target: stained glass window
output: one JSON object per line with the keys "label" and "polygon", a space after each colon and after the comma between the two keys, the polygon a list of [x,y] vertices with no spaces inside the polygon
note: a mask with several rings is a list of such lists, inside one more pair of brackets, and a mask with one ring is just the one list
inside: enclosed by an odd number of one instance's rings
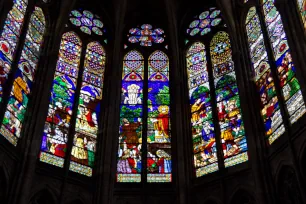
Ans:
{"label": "stained glass window", "polygon": [[200,15],[196,16],[194,20],[190,23],[189,28],[185,31],[191,36],[195,36],[199,34],[202,36],[207,34],[210,33],[213,28],[214,27],[218,26],[222,21],[222,19],[220,15],[221,11],[215,8],[210,8],[210,9],[203,12]]}
{"label": "stained glass window", "polygon": [[264,0],[262,6],[265,18],[264,19],[273,53],[276,67],[277,67],[277,74],[280,82],[279,86],[280,86],[282,90],[282,94],[284,99],[286,108],[289,116],[289,120],[291,124],[295,123],[299,118],[305,114],[306,110],[304,101],[300,87],[299,83],[296,77],[296,70],[295,65],[293,61],[287,39],[287,36],[284,30],[283,23],[280,15],[277,9],[274,4],[274,0]]}
{"label": "stained glass window", "polygon": [[306,29],[306,0],[297,0],[297,1],[299,8],[303,24],[305,31]]}
{"label": "stained glass window", "polygon": [[169,81],[169,61],[167,55],[161,51],[156,51],[149,56],[148,67],[148,102],[147,100],[148,108],[147,131],[147,182],[171,182],[171,170],[172,168],[171,151],[170,117],[170,104]]}
{"label": "stained glass window", "polygon": [[216,91],[217,108],[219,125],[221,130],[221,140],[225,167],[229,167],[248,160],[247,149],[247,145],[245,132],[243,119],[241,111],[239,94],[236,79],[236,75],[234,69],[234,63],[232,59],[232,51],[229,36],[226,32],[220,31],[212,38],[210,45],[210,52],[213,69],[214,82]]}
{"label": "stained glass window", "polygon": [[142,162],[142,131],[143,127],[142,123],[143,113],[143,101],[144,67],[144,60],[142,55],[136,51],[129,51],[124,58],[123,66],[122,81],[120,115],[119,142],[117,165],[117,182],[141,182]]}
{"label": "stained glass window", "polygon": [[153,30],[152,29],[152,25],[148,24],[144,24],[140,27],[142,28],[133,28],[129,30],[130,35],[131,35],[128,40],[129,40],[130,43],[139,43],[140,41],[140,45],[143,46],[147,47],[148,46],[152,46],[152,43],[163,43],[164,41],[164,30],[157,28]]}
{"label": "stained glass window", "polygon": [[[224,162],[224,167],[226,168],[248,161],[248,150],[244,125],[240,104],[240,100],[233,60],[230,40],[226,26],[223,22],[221,11],[214,7],[203,12],[190,23],[187,33],[191,42],[186,53],[190,108],[191,112],[191,132],[193,144],[195,174],[197,178],[219,170],[220,164]],[[198,41],[192,42],[192,37],[200,33],[203,37],[203,42]],[[217,30],[222,30],[213,35],[213,29]],[[209,28],[208,32],[203,32],[205,28]],[[212,23],[217,19],[218,23]],[[189,44],[189,40],[185,43]],[[222,155],[221,159],[218,155]]]}
{"label": "stained glass window", "polygon": [[261,29],[259,17],[254,6],[249,10],[246,22],[246,27],[249,45],[251,59],[252,61],[254,77],[258,93],[259,91],[260,97],[261,113],[265,128],[265,133],[267,137],[268,143],[271,144],[281,135],[285,132],[285,128],[283,122],[283,118],[280,111],[279,102],[278,97],[276,93],[276,89],[269,62],[264,40],[263,34]]}
{"label": "stained glass window", "polygon": [[18,46],[20,36],[24,21],[24,18],[27,6],[27,0],[15,0],[12,8],[7,15],[6,21],[5,21],[0,38],[0,73],[1,71],[0,78],[0,103],[2,100],[3,88],[5,84],[11,69],[12,62],[15,56],[17,46]]}
{"label": "stained glass window", "polygon": [[212,115],[211,98],[208,71],[205,45],[200,42],[194,42],[190,47],[187,52],[187,67],[189,91],[189,95],[191,111],[192,139],[193,143],[194,161],[194,165],[196,169],[196,176],[198,177],[218,170],[218,162],[215,135],[215,131],[214,124],[212,119]]}
{"label": "stained glass window", "polygon": [[63,167],[67,149],[68,133],[75,100],[76,84],[78,76],[82,43],[79,37],[73,32],[68,32],[63,34],[60,46],[59,54],[51,92],[48,114],[45,123],[41,147],[40,160],[41,161],[57,166]]}
{"label": "stained glass window", "polygon": [[73,140],[73,145],[71,155],[70,170],[82,174],[89,176],[92,176],[92,168],[94,164],[95,159],[96,143],[98,130],[99,116],[101,111],[100,106],[102,98],[103,79],[105,66],[105,52],[102,46],[97,42],[92,42],[87,45],[87,48],[85,58],[85,62],[83,74],[83,80],[81,88],[76,122],[74,139]]}
{"label": "stained glass window", "polygon": [[[156,51],[152,53],[148,59],[148,66],[145,65],[143,56],[138,52],[134,50],[127,53],[124,59],[123,67],[121,100],[120,115],[119,144],[117,166],[117,182],[141,182],[141,176],[143,172],[142,164],[146,163],[147,182],[171,182],[172,178],[171,142],[170,125],[170,104],[169,81],[169,61],[167,55],[161,51]],[[147,146],[143,148],[142,144],[145,139]],[[144,78],[145,73],[148,73],[148,79]],[[145,162],[143,154],[147,154]],[[147,91],[142,88],[147,86]],[[146,100],[147,104],[142,103]],[[147,107],[147,111],[143,110]],[[144,126],[146,130],[144,133]]]}
{"label": "stained glass window", "polygon": [[31,90],[34,80],[40,53],[41,46],[43,41],[43,37],[45,29],[45,18],[43,12],[40,7],[35,7],[33,14],[31,16],[29,26],[26,35],[24,46],[18,64],[18,68],[15,74],[14,79],[13,86],[10,95],[7,108],[5,113],[0,132],[4,137],[14,145],[17,145],[18,138],[20,138],[21,130],[23,123],[25,114],[30,96]]}
{"label": "stained glass window", "polygon": [[87,10],[74,10],[70,12],[70,17],[69,19],[71,23],[77,27],[79,27],[81,31],[89,35],[90,35],[93,33],[95,33],[97,35],[103,35],[102,27],[104,26],[99,16],[95,15],[91,12]]}

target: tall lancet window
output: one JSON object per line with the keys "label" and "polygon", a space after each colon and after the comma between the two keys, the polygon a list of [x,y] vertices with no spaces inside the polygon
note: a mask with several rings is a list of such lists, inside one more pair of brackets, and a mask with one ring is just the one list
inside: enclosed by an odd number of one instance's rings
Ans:
{"label": "tall lancet window", "polygon": [[[35,79],[35,75],[37,68],[41,51],[41,47],[43,43],[43,39],[45,31],[45,19],[44,14],[41,8],[35,7],[31,15],[24,43],[21,54],[18,58],[18,67],[14,73],[14,81],[12,85],[8,102],[0,130],[0,134],[6,138],[11,143],[16,146],[19,138],[21,137],[21,132],[28,103],[31,97],[31,92]],[[1,99],[6,79],[11,70],[11,66],[13,61],[18,43],[18,39],[22,28],[24,13],[27,5],[22,1],[16,1],[12,9],[8,15],[1,38],[0,64],[0,68],[3,69],[1,83]]]}
{"label": "tall lancet window", "polygon": [[235,67],[232,57],[232,52],[230,39],[220,11],[215,8],[211,8],[199,14],[191,23],[187,31],[188,39],[188,47],[186,55],[191,118],[191,132],[193,144],[195,175],[199,177],[219,170],[220,166],[226,168],[247,161],[248,159],[246,139],[243,118],[240,106],[240,100],[239,93],[236,81]]}
{"label": "tall lancet window", "polygon": [[[120,116],[119,139],[117,166],[117,182],[172,182],[172,176],[171,142],[170,125],[170,104],[169,81],[169,60],[167,54],[161,50],[154,49],[158,44],[163,45],[164,39],[164,30],[157,28],[153,30],[150,24],[145,24],[138,28],[132,28],[130,31],[129,43],[138,43],[144,47],[145,53],[141,53],[133,48],[127,52],[123,60],[123,66],[121,95]],[[144,58],[143,54],[147,54],[148,58]],[[125,44],[125,48],[129,47]],[[151,51],[145,52],[149,49]]]}
{"label": "tall lancet window", "polygon": [[[284,123],[287,119],[291,125],[306,113],[305,104],[300,87],[299,83],[296,77],[296,69],[291,54],[281,17],[272,0],[262,1],[262,8],[264,19],[262,23],[255,7],[250,8],[246,20],[246,28],[248,39],[251,61],[252,59],[253,73],[254,77],[260,97],[261,105],[261,113],[267,139],[267,143],[270,145],[286,131]],[[265,37],[262,31],[261,25],[264,25],[268,35]],[[270,46],[266,47],[264,42],[268,42]],[[281,106],[285,107],[283,113],[281,111]],[[271,58],[267,53],[272,53]]]}
{"label": "tall lancet window", "polygon": [[269,62],[263,35],[258,14],[256,12],[256,8],[252,7],[249,11],[246,22],[246,28],[247,32],[250,51],[251,59],[252,60],[254,77],[257,88],[260,95],[261,107],[261,113],[265,128],[265,132],[267,139],[268,143],[271,144],[281,135],[285,132],[285,128],[283,122],[283,118],[280,111],[279,102],[274,81],[273,76]]}
{"label": "tall lancet window", "polygon": [[[94,22],[98,25],[103,25],[98,16],[86,10],[72,10],[70,20],[75,27],[80,27],[80,35],[75,32],[71,31],[64,33],[62,37],[51,93],[49,107],[44,129],[41,148],[40,161],[45,162],[60,167],[64,167],[65,161],[71,171],[88,176],[92,176],[95,159],[95,154],[96,150],[101,113],[101,106],[103,83],[105,67],[106,53],[101,43],[92,39],[87,45],[83,44],[80,36],[84,36],[88,39],[90,34],[100,36],[100,32],[89,32],[88,30],[97,30],[104,32],[95,26]],[[82,17],[84,25],[74,23],[77,16]]]}

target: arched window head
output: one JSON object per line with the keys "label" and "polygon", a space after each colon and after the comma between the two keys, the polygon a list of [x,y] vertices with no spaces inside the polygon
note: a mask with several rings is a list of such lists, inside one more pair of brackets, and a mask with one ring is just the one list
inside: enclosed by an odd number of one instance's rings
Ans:
{"label": "arched window head", "polygon": [[[144,58],[142,54],[135,50],[131,50],[124,56],[123,64],[120,116],[119,139],[117,166],[117,182],[172,182],[172,171],[170,121],[170,103],[169,80],[169,60],[167,54],[160,50],[147,53],[148,58]],[[128,32],[136,36],[128,36],[128,42],[133,43],[140,42],[140,46],[149,47],[164,42],[164,38],[159,36],[165,32],[160,29],[151,30],[152,26],[148,24],[144,24],[141,31],[136,29],[132,29]]]}
{"label": "arched window head", "polygon": [[[190,24],[187,33],[191,42],[187,41],[190,45],[187,51],[186,56],[188,80],[190,105],[191,109],[191,131],[193,144],[195,175],[199,177],[219,170],[220,163],[227,168],[248,160],[246,139],[243,119],[240,106],[240,100],[235,73],[230,40],[220,12],[217,8],[211,8],[199,14]],[[196,42],[192,39],[198,34]],[[215,32],[215,28],[224,31]],[[222,154],[222,157],[217,156]]]}
{"label": "arched window head", "polygon": [[21,32],[24,22],[24,18],[27,7],[27,0],[15,0],[12,8],[7,15],[7,17],[3,27],[0,38],[0,73],[0,102],[2,101],[3,93],[3,89],[6,83],[6,81],[11,70],[12,62],[14,60],[18,45]]}
{"label": "arched window head", "polygon": [[42,9],[36,6],[31,16],[24,44],[18,63],[18,68],[15,73],[14,80],[7,106],[6,110],[0,131],[1,135],[5,137],[11,143],[16,146],[19,138],[21,137],[21,132],[28,103],[31,97],[31,93],[35,78],[35,75],[37,68],[41,51],[45,29],[45,18]]}
{"label": "arched window head", "polygon": [[297,2],[299,9],[303,24],[304,29],[306,30],[306,0],[297,0]]}
{"label": "arched window head", "polygon": [[41,161],[60,167],[64,167],[64,160],[66,155],[68,136],[69,129],[71,125],[70,121],[72,116],[76,97],[75,95],[81,55],[82,43],[79,37],[73,32],[68,32],[63,34],[60,46],[59,55],[54,76],[49,105],[47,118],[45,123],[41,147],[40,160]]}

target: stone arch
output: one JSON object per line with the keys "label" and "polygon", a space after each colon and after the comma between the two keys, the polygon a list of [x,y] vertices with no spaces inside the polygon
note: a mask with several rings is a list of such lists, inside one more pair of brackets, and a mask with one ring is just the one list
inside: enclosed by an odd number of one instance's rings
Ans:
{"label": "stone arch", "polygon": [[253,195],[246,190],[242,189],[238,189],[234,194],[232,197],[230,204],[256,204],[255,200]]}
{"label": "stone arch", "polygon": [[289,166],[282,166],[278,174],[277,181],[276,186],[277,184],[277,192],[279,196],[278,195],[281,204],[298,204],[302,203],[302,200],[301,195],[299,189],[298,182],[296,176],[296,174],[293,168]]}
{"label": "stone arch", "polygon": [[305,182],[306,180],[306,142],[304,146],[304,147],[300,153],[299,155],[300,167],[300,172],[301,172]]}
{"label": "stone arch", "polygon": [[40,191],[35,194],[31,199],[29,204],[55,204],[57,203],[55,198],[53,194],[48,190],[46,189],[44,189]]}

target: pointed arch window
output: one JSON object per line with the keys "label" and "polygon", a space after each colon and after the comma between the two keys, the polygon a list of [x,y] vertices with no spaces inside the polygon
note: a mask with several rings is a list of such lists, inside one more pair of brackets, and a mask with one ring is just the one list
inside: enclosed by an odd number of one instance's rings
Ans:
{"label": "pointed arch window", "polygon": [[[144,58],[142,54],[136,50],[130,50],[125,56],[123,60],[122,86],[120,112],[119,143],[117,165],[117,182],[172,182],[172,176],[171,141],[170,128],[170,103],[169,80],[169,60],[167,54],[160,50],[156,50],[150,53],[148,58]],[[131,29],[130,33],[136,35],[128,39],[130,43],[135,43],[140,42],[140,46],[151,47],[155,43],[161,44],[165,40],[161,35],[165,32],[161,29],[156,29],[152,31],[152,26],[148,24],[144,24],[141,28],[145,29],[149,32],[142,32],[138,29]],[[147,39],[147,35],[154,36]]]}
{"label": "pointed arch window", "polygon": [[[21,132],[28,103],[31,97],[31,92],[35,79],[35,75],[41,51],[41,47],[43,43],[43,39],[45,31],[45,23],[46,25],[44,14],[40,7],[35,7],[33,12],[31,15],[24,43],[21,54],[21,56],[19,56],[18,67],[14,74],[14,79],[3,120],[0,129],[0,134],[6,138],[11,143],[16,146],[19,138],[21,137]],[[1,37],[6,37],[8,42],[7,46],[12,46],[8,49],[10,50],[6,55],[9,59],[14,60],[14,53],[16,52],[16,48],[21,30],[23,21],[20,15],[19,20],[13,19],[12,15],[9,12],[8,18],[5,24],[12,22],[8,27],[6,24]],[[25,7],[22,11],[20,10],[25,4],[21,1],[16,1],[12,10],[13,15],[21,14],[24,15]],[[12,61],[2,61],[4,66],[10,69]],[[11,25],[15,30],[9,35],[3,34],[9,31]],[[5,85],[5,80],[2,80],[1,86]],[[2,48],[6,47],[3,43]],[[9,74],[9,70],[5,75]],[[15,5],[19,5],[16,8]]]}
{"label": "pointed arch window", "polygon": [[[68,31],[62,35],[57,63],[52,86],[48,112],[44,128],[41,147],[40,157],[40,161],[54,165],[63,168],[65,164],[69,165],[69,170],[86,176],[91,177],[93,173],[93,169],[95,161],[95,155],[97,143],[101,112],[101,107],[103,84],[106,57],[106,53],[102,45],[97,41],[92,41],[85,45],[83,44],[79,35],[72,31]],[[94,16],[90,11],[85,10],[87,15]],[[85,35],[92,35],[84,31]],[[76,13],[75,9],[72,13]]]}
{"label": "pointed arch window", "polygon": [[246,138],[243,119],[240,106],[240,100],[232,54],[230,39],[228,34],[220,11],[216,8],[212,8],[203,12],[192,21],[187,30],[187,35],[191,36],[188,45],[186,56],[190,105],[191,109],[191,121],[194,158],[195,176],[199,177],[219,170],[220,166],[229,167],[247,161],[248,159]]}
{"label": "pointed arch window", "polygon": [[[284,126],[285,118],[289,118],[289,123],[292,124],[296,122],[300,117],[306,113],[305,104],[298,80],[296,79],[295,66],[293,62],[280,14],[279,13],[274,5],[273,1],[264,1],[262,5],[264,17],[264,22],[262,22],[266,27],[268,35],[266,38],[264,35],[261,26],[261,21],[255,7],[250,8],[246,20],[246,28],[248,39],[250,53],[253,69],[254,77],[258,92],[260,95],[262,120],[263,120],[268,144],[270,145],[286,131]],[[285,109],[285,114],[280,110],[283,105]],[[268,56],[268,51],[272,52],[272,58]],[[268,42],[270,46],[266,49],[265,42]],[[276,70],[271,68],[276,66]]]}

